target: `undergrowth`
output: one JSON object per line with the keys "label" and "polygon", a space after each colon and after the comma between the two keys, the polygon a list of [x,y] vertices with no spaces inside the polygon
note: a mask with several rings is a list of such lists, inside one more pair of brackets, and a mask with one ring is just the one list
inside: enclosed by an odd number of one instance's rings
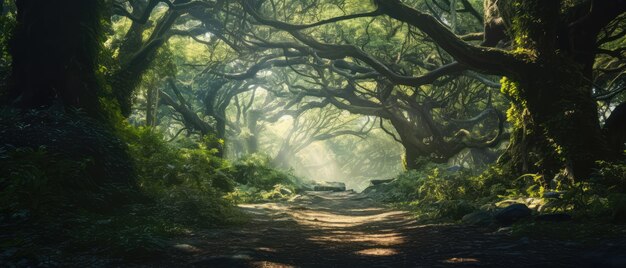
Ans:
{"label": "undergrowth", "polygon": [[101,199],[105,204],[107,195],[99,197],[96,192],[86,192],[80,191],[93,186],[88,169],[92,160],[88,158],[79,159],[67,157],[45,146],[35,147],[17,147],[0,143],[0,214],[0,224],[5,228],[0,234],[4,237],[0,247],[6,254],[0,255],[0,262],[17,263],[28,266],[46,265],[45,260],[59,260],[65,263],[79,252],[81,256],[90,255],[127,259],[153,259],[170,246],[168,241],[171,237],[190,233],[198,229],[237,224],[246,221],[246,217],[236,209],[235,204],[243,202],[255,202],[290,198],[295,192],[297,178],[291,174],[274,170],[262,157],[253,156],[233,164],[215,155],[218,151],[210,147],[217,141],[210,137],[199,140],[188,138],[168,143],[159,131],[149,128],[126,126],[117,133],[126,142],[136,175],[135,185],[129,185],[126,193],[133,196],[124,203],[116,205],[107,210],[82,205],[90,199]]}
{"label": "undergrowth", "polygon": [[234,203],[248,203],[263,202],[273,200],[282,200],[290,198],[301,186],[301,180],[291,173],[275,169],[271,167],[270,160],[268,156],[260,154],[251,154],[235,162],[233,169],[233,176],[238,186],[224,197]]}
{"label": "undergrowth", "polygon": [[391,184],[379,186],[375,192],[369,194],[379,200],[389,203],[393,206],[400,207],[414,211],[418,219],[424,221],[459,221],[463,216],[475,211],[492,211],[512,203],[523,203],[534,209],[536,214],[566,213],[572,215],[575,219],[619,223],[626,222],[626,163],[597,162],[597,171],[586,181],[574,182],[562,176],[549,182],[537,174],[528,174],[517,176],[505,168],[494,165],[489,167],[479,175],[474,175],[468,170],[448,170],[445,165],[426,163],[421,169],[408,171],[400,175]]}

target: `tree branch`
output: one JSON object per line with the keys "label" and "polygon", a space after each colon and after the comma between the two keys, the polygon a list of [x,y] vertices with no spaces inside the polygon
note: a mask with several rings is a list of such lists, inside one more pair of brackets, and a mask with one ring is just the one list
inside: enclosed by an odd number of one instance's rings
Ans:
{"label": "tree branch", "polygon": [[358,14],[354,14],[336,17],[329,19],[323,20],[310,24],[298,25],[286,23],[274,20],[266,19],[259,14],[251,4],[249,0],[242,0],[242,5],[247,12],[253,15],[258,22],[262,24],[274,27],[280,29],[288,31],[296,31],[319,26],[336,22],[358,18],[369,17],[373,17],[377,16],[382,15],[379,9],[370,12]]}
{"label": "tree branch", "polygon": [[395,19],[416,27],[429,36],[441,47],[459,62],[473,69],[490,74],[509,76],[514,76],[526,65],[524,61],[519,59],[509,52],[499,49],[473,46],[463,41],[433,17],[407,6],[396,0],[374,0],[382,12]]}

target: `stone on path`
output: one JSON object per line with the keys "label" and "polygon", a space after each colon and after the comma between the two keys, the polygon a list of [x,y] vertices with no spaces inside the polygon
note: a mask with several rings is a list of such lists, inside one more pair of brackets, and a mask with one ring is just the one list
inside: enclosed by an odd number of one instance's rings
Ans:
{"label": "stone on path", "polygon": [[493,221],[493,216],[491,213],[484,211],[476,211],[463,216],[462,221],[462,222],[466,224],[471,225],[483,226],[491,224]]}
{"label": "stone on path", "polygon": [[379,180],[370,180],[370,183],[374,186],[387,183],[391,182],[395,179],[381,179]]}
{"label": "stone on path", "polygon": [[495,215],[495,219],[499,222],[503,224],[508,225],[512,224],[517,221],[531,216],[531,211],[526,205],[522,204],[512,204],[499,211]]}
{"label": "stone on path", "polygon": [[339,182],[316,182],[313,186],[313,191],[332,191],[334,192],[345,191],[346,189],[345,183]]}

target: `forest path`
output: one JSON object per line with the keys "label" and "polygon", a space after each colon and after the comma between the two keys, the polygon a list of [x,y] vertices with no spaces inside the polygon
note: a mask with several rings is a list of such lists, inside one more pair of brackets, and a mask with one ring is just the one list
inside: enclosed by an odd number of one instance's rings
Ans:
{"label": "forest path", "polygon": [[367,197],[348,191],[344,192],[310,192],[286,202],[240,205],[252,218],[249,223],[231,229],[209,230],[194,234],[178,242],[175,248],[189,254],[179,254],[176,263],[196,267],[469,267],[545,267],[564,267],[581,265],[575,253],[581,250],[575,245],[569,245],[556,241],[539,241],[526,238],[516,239],[489,230],[459,225],[421,225],[415,222],[408,212],[392,210],[379,205]]}

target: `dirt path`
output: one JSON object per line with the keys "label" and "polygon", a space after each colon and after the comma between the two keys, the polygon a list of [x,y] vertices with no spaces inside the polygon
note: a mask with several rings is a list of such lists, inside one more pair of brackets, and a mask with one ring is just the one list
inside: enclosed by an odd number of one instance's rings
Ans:
{"label": "dirt path", "polygon": [[178,251],[188,252],[176,262],[182,266],[209,267],[466,267],[470,266],[495,267],[559,267],[580,266],[577,246],[557,241],[539,241],[526,238],[516,239],[484,229],[455,225],[419,225],[405,212],[386,209],[369,199],[350,192],[329,193],[318,192],[306,194],[288,202],[245,205],[240,206],[253,217],[249,224],[232,229],[208,231],[191,235],[177,244]]}

